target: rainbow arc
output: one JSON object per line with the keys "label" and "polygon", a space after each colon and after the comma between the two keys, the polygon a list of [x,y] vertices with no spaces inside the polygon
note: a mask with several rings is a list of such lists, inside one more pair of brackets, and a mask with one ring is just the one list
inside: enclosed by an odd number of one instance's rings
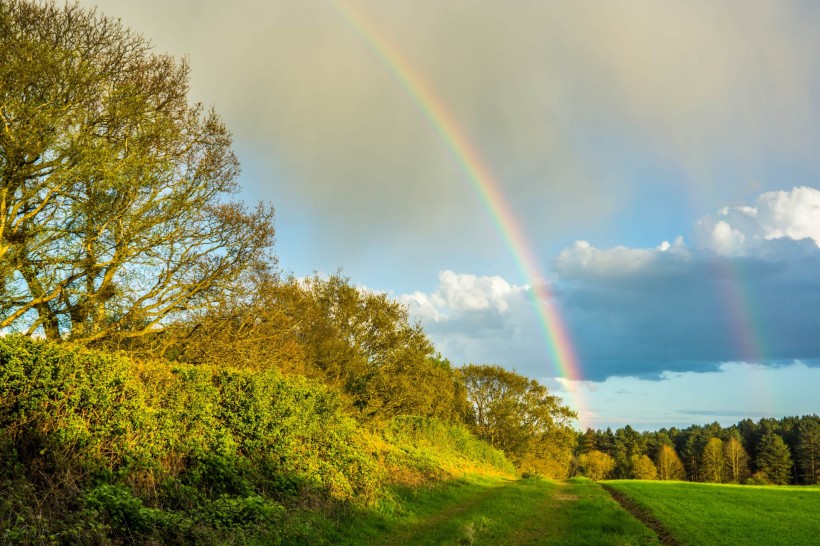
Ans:
{"label": "rainbow arc", "polygon": [[[390,41],[364,13],[348,4],[331,1],[331,4],[353,30],[389,70],[416,103],[463,171],[472,191],[478,198],[502,239],[525,282],[530,286],[533,306],[558,376],[570,380],[581,380],[580,367],[570,338],[561,318],[548,284],[543,280],[537,262],[521,226],[503,193],[500,185],[454,116],[423,76],[411,66]],[[574,396],[575,406],[580,405],[577,390]]]}

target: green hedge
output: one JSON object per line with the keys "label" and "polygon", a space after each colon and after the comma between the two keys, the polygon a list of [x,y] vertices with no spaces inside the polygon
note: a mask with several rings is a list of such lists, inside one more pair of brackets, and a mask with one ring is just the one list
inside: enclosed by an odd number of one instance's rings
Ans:
{"label": "green hedge", "polygon": [[342,400],[334,390],[302,377],[284,376],[276,370],[253,371],[213,366],[173,365],[166,362],[132,360],[128,357],[18,336],[0,337],[0,543],[181,543],[226,544],[258,541],[273,544],[299,537],[309,542],[322,536],[333,521],[359,510],[382,510],[394,503],[390,484],[412,485],[469,474],[514,474],[514,469],[501,452],[474,437],[465,427],[432,418],[396,417],[381,429],[368,430],[344,412]]}

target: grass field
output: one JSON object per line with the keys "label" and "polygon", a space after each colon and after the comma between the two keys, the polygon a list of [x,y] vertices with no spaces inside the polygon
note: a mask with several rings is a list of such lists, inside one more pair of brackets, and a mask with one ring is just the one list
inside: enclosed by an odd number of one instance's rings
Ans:
{"label": "grass field", "polygon": [[790,486],[746,486],[675,482],[641,481],[624,480],[604,482],[606,485],[627,496],[657,519],[681,545],[695,545],[747,544],[754,545],[786,545],[790,546],[820,544],[820,487]]}
{"label": "grass field", "polygon": [[427,489],[418,490],[400,501],[405,510],[394,517],[357,517],[332,540],[333,544],[432,545],[449,544],[510,545],[647,545],[658,544],[655,534],[619,507],[601,487],[585,478],[561,482],[533,479],[516,480],[482,479],[456,482]]}

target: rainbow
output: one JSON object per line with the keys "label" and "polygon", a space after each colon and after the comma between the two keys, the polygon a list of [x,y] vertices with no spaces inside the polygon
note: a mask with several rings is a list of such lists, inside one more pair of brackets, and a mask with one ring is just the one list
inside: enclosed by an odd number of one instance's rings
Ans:
{"label": "rainbow", "polygon": [[477,195],[488,215],[507,246],[516,265],[527,284],[531,287],[532,301],[540,326],[543,331],[551,358],[559,377],[576,381],[581,379],[580,367],[568,333],[555,306],[552,294],[547,284],[542,278],[534,255],[521,227],[490,170],[481,158],[453,115],[420,73],[414,70],[384,35],[380,33],[361,11],[339,1],[329,0],[332,6],[364,41],[412,97],[464,172],[473,192]]}

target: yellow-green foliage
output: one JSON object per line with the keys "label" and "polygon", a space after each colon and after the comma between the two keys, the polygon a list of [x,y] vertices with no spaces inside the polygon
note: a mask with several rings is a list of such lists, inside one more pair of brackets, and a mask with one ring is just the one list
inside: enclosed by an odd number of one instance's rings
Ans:
{"label": "yellow-green foliage", "polygon": [[302,378],[284,378],[276,369],[258,372],[190,365],[170,367],[163,363],[134,364],[128,358],[17,337],[0,339],[0,424],[4,435],[17,446],[27,463],[74,467],[81,473],[113,472],[127,479],[156,482],[188,472],[200,472],[199,479],[224,487],[233,480],[263,480],[268,488],[294,493],[301,488],[324,489],[334,498],[364,500],[371,498],[378,485],[378,471],[372,458],[357,442],[357,424],[342,413],[337,395],[324,387]]}
{"label": "yellow-green foliage", "polygon": [[159,362],[136,363],[124,357],[16,336],[0,337],[0,499],[0,540],[34,544],[53,536],[71,542],[107,542],[115,537],[137,533],[159,542],[224,542],[238,528],[256,535],[281,531],[282,505],[319,507],[342,503],[367,507],[382,494],[382,470],[363,438],[359,425],[342,412],[340,399],[332,390],[303,378],[285,378],[276,370],[256,372],[214,367],[174,366]]}
{"label": "yellow-green foliage", "polygon": [[300,507],[331,514],[344,505],[372,511],[391,499],[389,484],[411,485],[475,473],[513,475],[515,470],[502,452],[477,439],[466,427],[434,418],[396,417],[381,428],[366,429],[344,411],[344,403],[335,390],[303,377],[282,375],[278,370],[239,370],[227,366],[178,364],[156,361],[140,361],[66,344],[9,336],[0,338],[0,500],[0,540],[32,544],[56,539],[78,543],[116,542],[121,536],[139,536],[147,542],[230,543],[241,533],[275,543],[287,536],[315,540],[317,531],[304,531],[298,524]]}
{"label": "yellow-green foliage", "polygon": [[468,474],[499,475],[514,476],[516,472],[514,465],[504,456],[503,452],[480,440],[463,425],[446,422],[436,418],[427,418],[412,416],[400,416],[392,419],[386,426],[383,433],[386,444],[382,453],[389,476],[394,483],[401,482],[411,484],[434,479],[444,479],[458,477]]}

